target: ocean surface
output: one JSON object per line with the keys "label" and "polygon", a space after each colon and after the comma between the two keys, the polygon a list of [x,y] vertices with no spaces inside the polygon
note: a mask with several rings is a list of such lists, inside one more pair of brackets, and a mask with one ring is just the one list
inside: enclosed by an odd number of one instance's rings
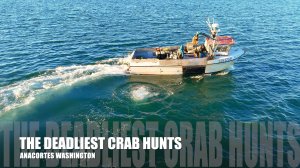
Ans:
{"label": "ocean surface", "polygon": [[[170,120],[177,121],[218,121],[225,123],[234,120],[244,121],[281,120],[300,123],[300,58],[299,54],[300,38],[300,2],[293,0],[252,0],[214,1],[198,0],[153,0],[149,1],[123,0],[100,1],[94,0],[81,1],[77,0],[1,0],[0,5],[0,120],[37,121],[102,121],[135,120],[164,122]],[[220,25],[221,30],[220,35],[232,35],[237,42],[236,46],[243,48],[247,52],[235,64],[228,74],[205,76],[132,76],[125,73],[126,66],[122,65],[123,58],[135,48],[174,45],[181,45],[191,40],[195,32],[207,32],[206,17],[214,17]]]}

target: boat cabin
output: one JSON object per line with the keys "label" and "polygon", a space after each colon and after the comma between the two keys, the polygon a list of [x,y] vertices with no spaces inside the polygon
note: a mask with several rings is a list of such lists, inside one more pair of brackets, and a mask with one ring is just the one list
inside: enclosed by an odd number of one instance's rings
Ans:
{"label": "boat cabin", "polygon": [[214,40],[210,38],[206,38],[205,43],[206,48],[214,49],[214,55],[217,56],[225,56],[229,55],[229,52],[231,48],[231,46],[235,44],[235,43],[234,39],[230,36],[217,36],[215,40]]}

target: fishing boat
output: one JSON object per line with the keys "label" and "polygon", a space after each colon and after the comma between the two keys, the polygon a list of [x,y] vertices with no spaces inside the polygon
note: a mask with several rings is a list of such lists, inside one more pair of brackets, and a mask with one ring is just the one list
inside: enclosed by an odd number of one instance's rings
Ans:
{"label": "fishing boat", "polygon": [[136,49],[131,53],[129,55],[127,59],[128,68],[127,72],[131,74],[150,75],[171,75],[194,74],[204,74],[202,73],[210,74],[228,70],[233,65],[235,60],[237,59],[245,53],[243,49],[234,46],[235,42],[231,36],[218,36],[218,32],[220,31],[218,23],[212,22],[209,19],[206,21],[210,31],[210,35],[203,33],[198,33],[204,36],[205,40],[203,44],[195,45],[190,42],[184,45],[178,46],[157,47],[153,48],[142,48]]}

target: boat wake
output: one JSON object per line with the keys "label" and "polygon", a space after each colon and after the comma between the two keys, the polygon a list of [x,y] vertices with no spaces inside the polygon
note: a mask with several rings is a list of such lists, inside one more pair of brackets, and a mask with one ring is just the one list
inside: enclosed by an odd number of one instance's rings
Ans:
{"label": "boat wake", "polygon": [[224,70],[215,74],[217,76],[222,76],[226,75],[231,71],[227,70]]}
{"label": "boat wake", "polygon": [[162,101],[167,98],[171,95],[174,94],[170,91],[165,89],[154,84],[142,82],[129,82],[122,86],[121,86],[114,91],[114,99],[121,103],[126,104],[128,107],[128,102],[132,102],[132,105],[144,105]]}
{"label": "boat wake", "polygon": [[153,92],[149,87],[142,85],[140,86],[136,86],[132,89],[131,94],[131,98],[135,101],[140,101],[154,97],[159,95],[159,93],[157,92]]}
{"label": "boat wake", "polygon": [[62,67],[58,67],[54,69],[46,71],[46,72],[38,76],[6,86],[0,88],[0,112],[5,112],[27,104],[33,101],[37,95],[47,90],[56,88],[64,86],[68,86],[81,81],[96,79],[104,76],[113,75],[124,75],[125,73],[126,66],[118,63],[123,60],[119,59],[109,59],[107,60],[100,61],[95,64],[91,65],[77,65]]}
{"label": "boat wake", "polygon": [[227,69],[220,72],[216,73],[217,76],[222,76],[227,75],[227,74],[235,69],[233,64],[232,66],[231,66]]}

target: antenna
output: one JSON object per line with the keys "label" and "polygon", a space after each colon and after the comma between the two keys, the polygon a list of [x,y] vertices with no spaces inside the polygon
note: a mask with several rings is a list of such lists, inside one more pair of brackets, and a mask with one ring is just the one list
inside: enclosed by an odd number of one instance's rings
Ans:
{"label": "antenna", "polygon": [[211,24],[209,17],[208,17],[206,22],[210,30],[212,29]]}

